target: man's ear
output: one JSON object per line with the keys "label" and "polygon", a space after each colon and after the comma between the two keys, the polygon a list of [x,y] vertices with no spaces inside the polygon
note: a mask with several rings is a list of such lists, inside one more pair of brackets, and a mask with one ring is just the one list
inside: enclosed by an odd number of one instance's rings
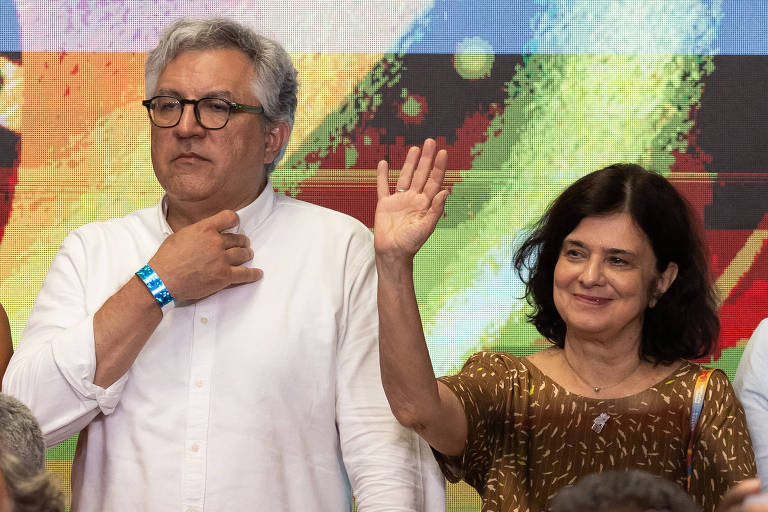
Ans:
{"label": "man's ear", "polygon": [[284,144],[286,144],[290,135],[291,130],[290,125],[287,121],[282,121],[274,124],[270,127],[268,129],[265,136],[265,142],[264,163],[267,164],[272,163],[279,153]]}
{"label": "man's ear", "polygon": [[660,275],[656,281],[653,289],[651,295],[648,306],[651,308],[655,306],[662,295],[666,292],[676,279],[678,272],[678,265],[674,262],[670,262],[665,270]]}

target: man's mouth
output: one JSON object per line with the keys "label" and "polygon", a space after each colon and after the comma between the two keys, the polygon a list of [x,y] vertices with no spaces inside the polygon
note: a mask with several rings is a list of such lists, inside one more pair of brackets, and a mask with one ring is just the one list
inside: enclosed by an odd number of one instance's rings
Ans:
{"label": "man's mouth", "polygon": [[176,161],[181,160],[192,161],[196,160],[201,161],[208,160],[197,153],[191,152],[184,152],[179,154],[172,160]]}

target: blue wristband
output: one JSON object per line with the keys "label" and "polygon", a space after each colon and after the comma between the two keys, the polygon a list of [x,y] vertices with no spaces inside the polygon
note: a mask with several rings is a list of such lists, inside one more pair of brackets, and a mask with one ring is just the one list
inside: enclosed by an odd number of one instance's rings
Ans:
{"label": "blue wristband", "polygon": [[136,272],[136,274],[143,282],[151,293],[163,312],[173,308],[175,305],[175,301],[160,278],[152,268],[151,266],[146,265]]}

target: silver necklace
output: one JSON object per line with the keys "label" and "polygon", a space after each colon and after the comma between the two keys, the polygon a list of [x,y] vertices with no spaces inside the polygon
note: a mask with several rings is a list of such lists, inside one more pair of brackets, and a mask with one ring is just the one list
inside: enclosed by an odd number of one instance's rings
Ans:
{"label": "silver necklace", "polygon": [[636,372],[640,365],[640,363],[628,374],[616,383],[604,386],[596,386],[586,381],[581,375],[573,366],[568,359],[564,351],[563,353],[564,359],[572,372],[582,383],[593,389],[595,393],[599,393],[601,390],[610,389],[619,385],[623,383]]}

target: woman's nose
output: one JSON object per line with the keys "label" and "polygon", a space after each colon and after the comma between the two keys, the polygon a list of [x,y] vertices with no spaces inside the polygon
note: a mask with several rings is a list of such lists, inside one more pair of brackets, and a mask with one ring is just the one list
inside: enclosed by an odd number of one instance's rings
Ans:
{"label": "woman's nose", "polygon": [[597,258],[591,258],[585,262],[585,263],[579,278],[581,283],[585,286],[589,287],[594,286],[598,286],[604,283],[603,262]]}

